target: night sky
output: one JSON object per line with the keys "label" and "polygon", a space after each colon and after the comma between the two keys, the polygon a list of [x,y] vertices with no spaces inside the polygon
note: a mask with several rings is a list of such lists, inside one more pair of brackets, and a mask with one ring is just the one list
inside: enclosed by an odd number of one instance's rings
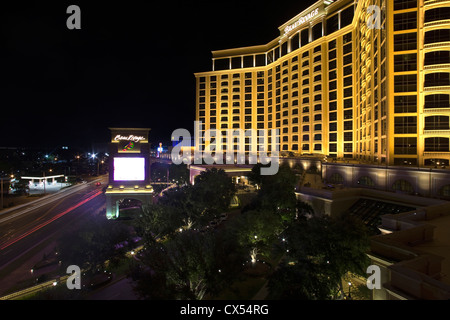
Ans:
{"label": "night sky", "polygon": [[[185,128],[192,132],[195,113],[195,72],[211,71],[211,51],[267,43],[279,35],[278,27],[315,2],[311,0],[289,1],[284,0],[260,1],[130,1],[114,2],[92,1],[41,1],[2,5],[0,13],[0,147],[54,147],[66,145],[70,147],[89,147],[94,143],[106,143],[110,137],[108,127],[150,127],[150,142],[169,142],[172,131],[178,128]],[[67,6],[77,4],[81,10],[81,30],[69,30],[66,26]]]}

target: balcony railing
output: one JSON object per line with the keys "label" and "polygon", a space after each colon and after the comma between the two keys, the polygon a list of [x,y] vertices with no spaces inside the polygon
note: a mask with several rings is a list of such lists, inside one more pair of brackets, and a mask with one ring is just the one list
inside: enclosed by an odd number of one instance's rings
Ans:
{"label": "balcony railing", "polygon": [[450,129],[444,129],[442,130],[424,130],[424,135],[441,136],[449,137],[450,135]]}
{"label": "balcony railing", "polygon": [[442,19],[444,20],[440,20],[428,22],[424,23],[424,28],[426,29],[431,28],[436,26],[440,26],[448,24],[450,24],[450,19]]}
{"label": "balcony railing", "polygon": [[448,71],[449,69],[450,71],[450,63],[446,63],[444,64],[437,64],[424,66],[424,70],[426,71],[430,71],[444,69]]}
{"label": "balcony railing", "polygon": [[434,86],[430,87],[425,87],[424,90],[426,92],[441,92],[446,93],[450,92],[450,86]]}
{"label": "balcony railing", "polygon": [[450,113],[450,107],[448,108],[424,108],[423,112],[426,113]]}
{"label": "balcony railing", "polygon": [[428,152],[424,152],[423,155],[426,156],[440,157],[441,156],[450,156],[450,151],[443,152],[431,151],[426,151]]}
{"label": "balcony railing", "polygon": [[439,4],[450,3],[450,1],[448,0],[425,0],[424,3],[424,5],[425,7],[435,5],[435,4]]}
{"label": "balcony railing", "polygon": [[449,47],[450,49],[450,41],[447,41],[443,42],[438,42],[426,44],[424,45],[424,49],[441,49],[447,47]]}

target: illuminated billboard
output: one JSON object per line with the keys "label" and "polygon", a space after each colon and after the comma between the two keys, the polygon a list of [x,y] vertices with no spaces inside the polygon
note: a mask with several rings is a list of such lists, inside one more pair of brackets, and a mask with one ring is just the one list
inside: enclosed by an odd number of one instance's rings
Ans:
{"label": "illuminated billboard", "polygon": [[145,181],[145,158],[137,157],[114,157],[114,181]]}

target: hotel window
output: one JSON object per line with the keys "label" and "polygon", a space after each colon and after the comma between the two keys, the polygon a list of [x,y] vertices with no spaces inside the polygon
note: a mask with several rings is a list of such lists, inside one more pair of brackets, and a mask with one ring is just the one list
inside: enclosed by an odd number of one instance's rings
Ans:
{"label": "hotel window", "polygon": [[395,96],[394,99],[394,112],[397,113],[413,113],[417,112],[417,96],[413,95],[408,95],[410,96]]}
{"label": "hotel window", "polygon": [[335,101],[331,102],[329,104],[329,111],[332,111],[337,110],[337,102]]}
{"label": "hotel window", "polygon": [[439,7],[437,8],[436,8],[425,11],[425,18],[424,23],[442,20],[449,20],[450,18],[450,7]]}
{"label": "hotel window", "polygon": [[402,10],[406,9],[415,8],[417,7],[417,0],[394,0],[394,10]]}
{"label": "hotel window", "polygon": [[351,131],[349,132],[344,132],[344,141],[353,141],[353,132]]}
{"label": "hotel window", "polygon": [[347,87],[349,88],[345,88],[344,91],[344,98],[351,97],[353,93],[353,87]]}
{"label": "hotel window", "polygon": [[331,60],[335,58],[336,58],[336,50],[331,50],[333,51],[329,51],[328,57],[330,61]]}
{"label": "hotel window", "polygon": [[416,134],[417,132],[417,117],[413,116],[409,116],[407,117],[395,117],[394,120],[394,133],[397,134]]}
{"label": "hotel window", "polygon": [[265,66],[266,64],[265,58],[265,54],[259,54],[255,56],[255,65],[256,67],[261,66]]}
{"label": "hotel window", "polygon": [[352,4],[351,6],[343,10],[340,14],[340,20],[341,18],[340,27],[341,29],[350,24],[351,24],[354,16],[354,9]]}
{"label": "hotel window", "polygon": [[288,44],[289,43],[285,42],[281,45],[281,56],[283,56],[287,54],[288,52]]}
{"label": "hotel window", "polygon": [[337,133],[329,133],[329,141],[334,142],[338,141],[337,140]]}
{"label": "hotel window", "polygon": [[394,72],[398,72],[415,71],[417,70],[417,56],[416,52],[411,54],[395,55],[394,58]]}
{"label": "hotel window", "polygon": [[346,34],[343,37],[343,44],[345,44],[352,41],[352,32],[350,32]]}
{"label": "hotel window", "polygon": [[353,130],[353,122],[351,121],[345,121],[344,124],[344,130]]}
{"label": "hotel window", "polygon": [[344,102],[344,109],[351,108],[352,108],[353,103],[353,99],[351,98],[347,98],[349,99],[345,99]]}
{"label": "hotel window", "polygon": [[312,27],[312,37],[313,41],[314,41],[322,37],[322,23],[320,22]]}
{"label": "hotel window", "polygon": [[329,131],[337,131],[337,123],[335,122],[331,122],[333,123],[329,123]]}
{"label": "hotel window", "polygon": [[446,42],[450,41],[450,29],[436,29],[438,30],[434,30],[425,32],[424,44],[438,43],[442,42]]}
{"label": "hotel window", "polygon": [[427,74],[425,76],[424,87],[441,86],[450,86],[450,73],[446,73],[440,72],[439,73],[435,73]]}
{"label": "hotel window", "polygon": [[330,71],[329,74],[329,79],[330,81],[335,79],[337,78],[337,74],[336,70],[332,70],[334,71]]}
{"label": "hotel window", "polygon": [[397,92],[410,92],[417,91],[417,76],[418,75],[415,74],[411,75],[399,75],[394,77],[394,91]]}
{"label": "hotel window", "polygon": [[346,87],[352,85],[352,76],[351,76],[344,78],[343,84],[344,82],[344,87]]}
{"label": "hotel window", "polygon": [[252,56],[244,56],[243,59],[243,67],[246,68],[253,67],[254,65],[254,57]]}
{"label": "hotel window", "polygon": [[416,29],[417,27],[417,11],[411,11],[413,12],[409,12],[397,14],[394,15],[394,31],[398,31],[412,29]]}
{"label": "hotel window", "polygon": [[416,50],[417,48],[417,33],[401,33],[403,34],[394,35],[394,51],[399,51]]}
{"label": "hotel window", "polygon": [[447,116],[428,116],[430,117],[425,117],[425,125],[424,129],[427,130],[448,130],[450,129],[449,122],[449,117]]}
{"label": "hotel window", "polygon": [[329,42],[328,43],[328,51],[332,51],[331,50],[336,48],[336,39],[333,40]]}
{"label": "hotel window", "polygon": [[339,15],[337,14],[331,17],[326,20],[326,35],[329,35],[339,29]]}
{"label": "hotel window", "polygon": [[344,143],[344,152],[353,152],[353,144],[351,143]]}
{"label": "hotel window", "polygon": [[432,51],[434,52],[429,52],[425,54],[425,60],[424,64],[427,65],[446,64],[450,63],[450,51]]}
{"label": "hotel window", "polygon": [[224,58],[226,59],[215,59],[214,62],[214,70],[225,70],[230,69],[230,65],[229,58]]}
{"label": "hotel window", "polygon": [[343,49],[343,53],[344,55],[348,53],[352,52],[352,45],[353,44],[349,43],[345,45],[344,45]]}
{"label": "hotel window", "polygon": [[353,110],[344,110],[344,119],[352,119],[353,117]]}
{"label": "hotel window", "polygon": [[314,150],[317,151],[321,151],[322,149],[322,145],[320,144],[314,144]]}
{"label": "hotel window", "polygon": [[241,68],[242,64],[241,66],[241,57],[235,57],[231,58],[231,68],[234,69]]}
{"label": "hotel window", "polygon": [[309,28],[305,28],[307,29],[303,29],[300,33],[300,35],[301,45],[302,47],[308,44],[309,42]]}
{"label": "hotel window", "polygon": [[439,137],[433,137],[429,138],[425,138],[425,147],[424,151],[427,152],[448,152],[450,151],[449,146],[449,138]]}
{"label": "hotel window", "polygon": [[425,96],[425,102],[424,107],[425,109],[436,108],[450,108],[450,95],[448,94],[432,94],[434,95],[429,95]]}
{"label": "hotel window", "polygon": [[344,56],[343,63],[345,65],[352,63],[352,54],[347,54],[349,55]]}
{"label": "hotel window", "polygon": [[329,92],[329,100],[336,100],[337,98],[337,91],[331,91],[333,92]]}
{"label": "hotel window", "polygon": [[337,112],[333,112],[329,113],[329,121],[336,121],[337,119]]}

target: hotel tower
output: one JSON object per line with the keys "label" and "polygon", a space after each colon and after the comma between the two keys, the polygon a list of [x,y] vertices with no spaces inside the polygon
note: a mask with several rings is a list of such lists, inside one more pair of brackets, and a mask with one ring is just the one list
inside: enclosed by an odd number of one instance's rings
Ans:
{"label": "hotel tower", "polygon": [[[196,120],[203,123],[202,130],[215,129],[224,131],[228,129],[278,129],[281,155],[316,155],[322,157],[357,160],[377,164],[422,166],[449,165],[450,155],[449,143],[450,135],[450,0],[320,0],[279,27],[280,36],[266,44],[212,51],[212,70],[196,73]],[[249,145],[247,140],[245,147],[249,151]]]}

